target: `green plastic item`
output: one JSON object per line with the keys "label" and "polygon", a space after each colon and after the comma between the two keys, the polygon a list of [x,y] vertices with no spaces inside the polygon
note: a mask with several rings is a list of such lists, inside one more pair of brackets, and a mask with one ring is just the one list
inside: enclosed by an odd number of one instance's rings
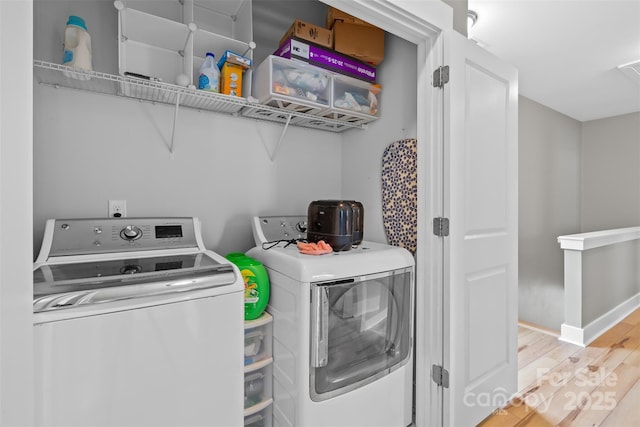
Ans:
{"label": "green plastic item", "polygon": [[244,297],[244,316],[245,320],[254,320],[261,316],[266,308],[269,299],[270,289],[268,274],[264,266],[258,261],[239,252],[232,252],[224,257],[237,266],[242,274],[245,286]]}
{"label": "green plastic item", "polygon": [[230,252],[224,257],[228,260],[232,262],[236,259],[239,259],[248,258],[246,254],[242,252]]}

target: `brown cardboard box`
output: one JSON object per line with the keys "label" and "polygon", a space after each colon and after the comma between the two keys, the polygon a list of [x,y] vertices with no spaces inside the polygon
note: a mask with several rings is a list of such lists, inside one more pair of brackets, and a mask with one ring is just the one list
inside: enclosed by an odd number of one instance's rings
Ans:
{"label": "brown cardboard box", "polygon": [[334,50],[357,59],[377,66],[384,60],[384,30],[373,26],[335,21],[333,25]]}
{"label": "brown cardboard box", "polygon": [[325,47],[332,48],[333,41],[332,38],[332,31],[328,29],[299,20],[294,21],[292,25],[280,40],[279,45],[280,47],[287,38],[295,37],[312,42]]}
{"label": "brown cardboard box", "polygon": [[373,26],[367,22],[357,18],[338,9],[332,7],[328,7],[326,18],[326,28],[332,29],[335,21],[364,25],[369,26]]}

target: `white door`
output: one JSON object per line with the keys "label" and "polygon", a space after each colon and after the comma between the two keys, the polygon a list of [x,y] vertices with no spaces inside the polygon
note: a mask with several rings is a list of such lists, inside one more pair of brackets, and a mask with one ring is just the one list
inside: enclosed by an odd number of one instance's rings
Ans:
{"label": "white door", "polygon": [[444,396],[443,424],[453,426],[474,426],[497,408],[502,407],[517,390],[517,242],[518,220],[517,211],[518,181],[517,120],[517,71],[457,33],[450,31],[444,34],[444,64],[449,66],[449,81],[444,87],[444,216],[450,220],[449,236],[444,238],[444,335],[443,362],[449,376],[448,388],[442,389]]}

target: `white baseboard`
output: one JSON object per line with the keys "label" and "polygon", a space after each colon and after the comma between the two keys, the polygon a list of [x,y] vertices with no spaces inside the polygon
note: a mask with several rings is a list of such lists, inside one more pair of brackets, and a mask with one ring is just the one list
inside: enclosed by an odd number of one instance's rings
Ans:
{"label": "white baseboard", "polygon": [[561,329],[561,333],[559,340],[582,346],[587,346],[593,341],[632,312],[640,307],[640,292],[587,325],[583,328],[562,324]]}
{"label": "white baseboard", "polygon": [[560,332],[556,330],[549,328],[530,322],[522,320],[518,320],[518,325],[524,328],[529,329],[549,335],[555,336],[556,337],[560,337]]}
{"label": "white baseboard", "polygon": [[580,328],[569,325],[563,323],[561,326],[561,332],[559,340],[584,347],[586,346],[584,343],[584,330]]}

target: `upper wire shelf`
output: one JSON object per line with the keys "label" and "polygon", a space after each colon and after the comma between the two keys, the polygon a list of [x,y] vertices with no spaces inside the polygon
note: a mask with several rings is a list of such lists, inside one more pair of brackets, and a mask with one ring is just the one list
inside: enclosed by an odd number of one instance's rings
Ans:
{"label": "upper wire shelf", "polygon": [[288,125],[312,128],[327,131],[340,132],[355,128],[364,129],[366,124],[358,123],[278,108],[249,101],[244,98],[197,90],[171,84],[131,77],[114,75],[95,71],[89,71],[77,69],[58,64],[38,60],[34,60],[34,76],[38,83],[48,85],[129,98],[179,106],[225,114],[240,115],[256,119],[282,123]]}

